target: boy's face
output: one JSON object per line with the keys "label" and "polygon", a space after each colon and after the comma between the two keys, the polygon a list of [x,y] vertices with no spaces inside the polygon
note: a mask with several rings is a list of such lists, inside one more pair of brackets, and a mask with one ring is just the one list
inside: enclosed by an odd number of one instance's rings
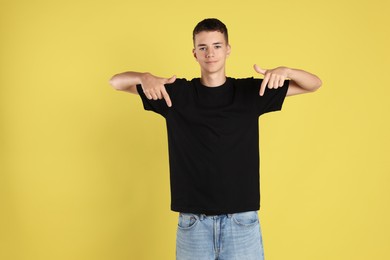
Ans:
{"label": "boy's face", "polygon": [[227,44],[225,39],[224,34],[218,31],[203,31],[195,35],[194,44],[193,54],[196,59],[200,65],[203,75],[204,73],[211,74],[223,71],[224,74],[225,66],[225,61],[231,50],[230,45]]}

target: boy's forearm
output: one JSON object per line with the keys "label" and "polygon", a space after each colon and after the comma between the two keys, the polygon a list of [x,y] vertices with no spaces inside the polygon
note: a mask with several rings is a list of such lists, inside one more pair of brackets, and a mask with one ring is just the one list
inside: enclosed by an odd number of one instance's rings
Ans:
{"label": "boy's forearm", "polygon": [[289,68],[288,74],[288,78],[289,78],[293,81],[300,87],[303,89],[311,92],[316,90],[322,85],[322,81],[315,75],[303,70]]}
{"label": "boy's forearm", "polygon": [[133,72],[127,71],[129,72],[125,72],[114,75],[109,81],[110,84],[114,89],[124,91],[130,92],[136,94],[137,94],[136,86],[137,84],[141,84],[142,80],[142,77],[147,73]]}

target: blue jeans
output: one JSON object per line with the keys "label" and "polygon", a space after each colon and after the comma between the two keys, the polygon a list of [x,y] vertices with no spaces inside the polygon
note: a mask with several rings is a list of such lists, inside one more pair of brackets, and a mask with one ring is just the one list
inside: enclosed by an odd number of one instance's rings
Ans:
{"label": "blue jeans", "polygon": [[223,215],[209,216],[201,214],[180,213],[178,223],[176,243],[176,259],[179,260],[264,260],[262,237],[257,211],[251,211],[240,213]]}

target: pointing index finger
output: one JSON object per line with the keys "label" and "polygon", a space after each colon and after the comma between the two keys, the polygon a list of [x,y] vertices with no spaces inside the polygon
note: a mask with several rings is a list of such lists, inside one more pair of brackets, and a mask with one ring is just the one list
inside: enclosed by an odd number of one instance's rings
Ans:
{"label": "pointing index finger", "polygon": [[267,74],[264,78],[260,87],[260,96],[263,96],[266,88],[266,86],[269,80],[269,74]]}
{"label": "pointing index finger", "polygon": [[169,107],[173,106],[172,105],[171,99],[170,99],[169,95],[166,90],[164,86],[161,90],[162,95],[168,106]]}

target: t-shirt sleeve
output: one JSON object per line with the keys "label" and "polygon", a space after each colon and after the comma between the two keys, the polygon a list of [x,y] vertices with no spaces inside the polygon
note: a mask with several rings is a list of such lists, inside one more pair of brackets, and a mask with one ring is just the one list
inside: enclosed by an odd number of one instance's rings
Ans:
{"label": "t-shirt sleeve", "polygon": [[260,90],[261,82],[262,84],[262,79],[256,79],[255,81],[257,93],[256,108],[259,116],[265,113],[281,110],[288,90],[290,80],[285,80],[283,86],[276,89],[272,89],[266,88],[263,97],[258,94]]}

